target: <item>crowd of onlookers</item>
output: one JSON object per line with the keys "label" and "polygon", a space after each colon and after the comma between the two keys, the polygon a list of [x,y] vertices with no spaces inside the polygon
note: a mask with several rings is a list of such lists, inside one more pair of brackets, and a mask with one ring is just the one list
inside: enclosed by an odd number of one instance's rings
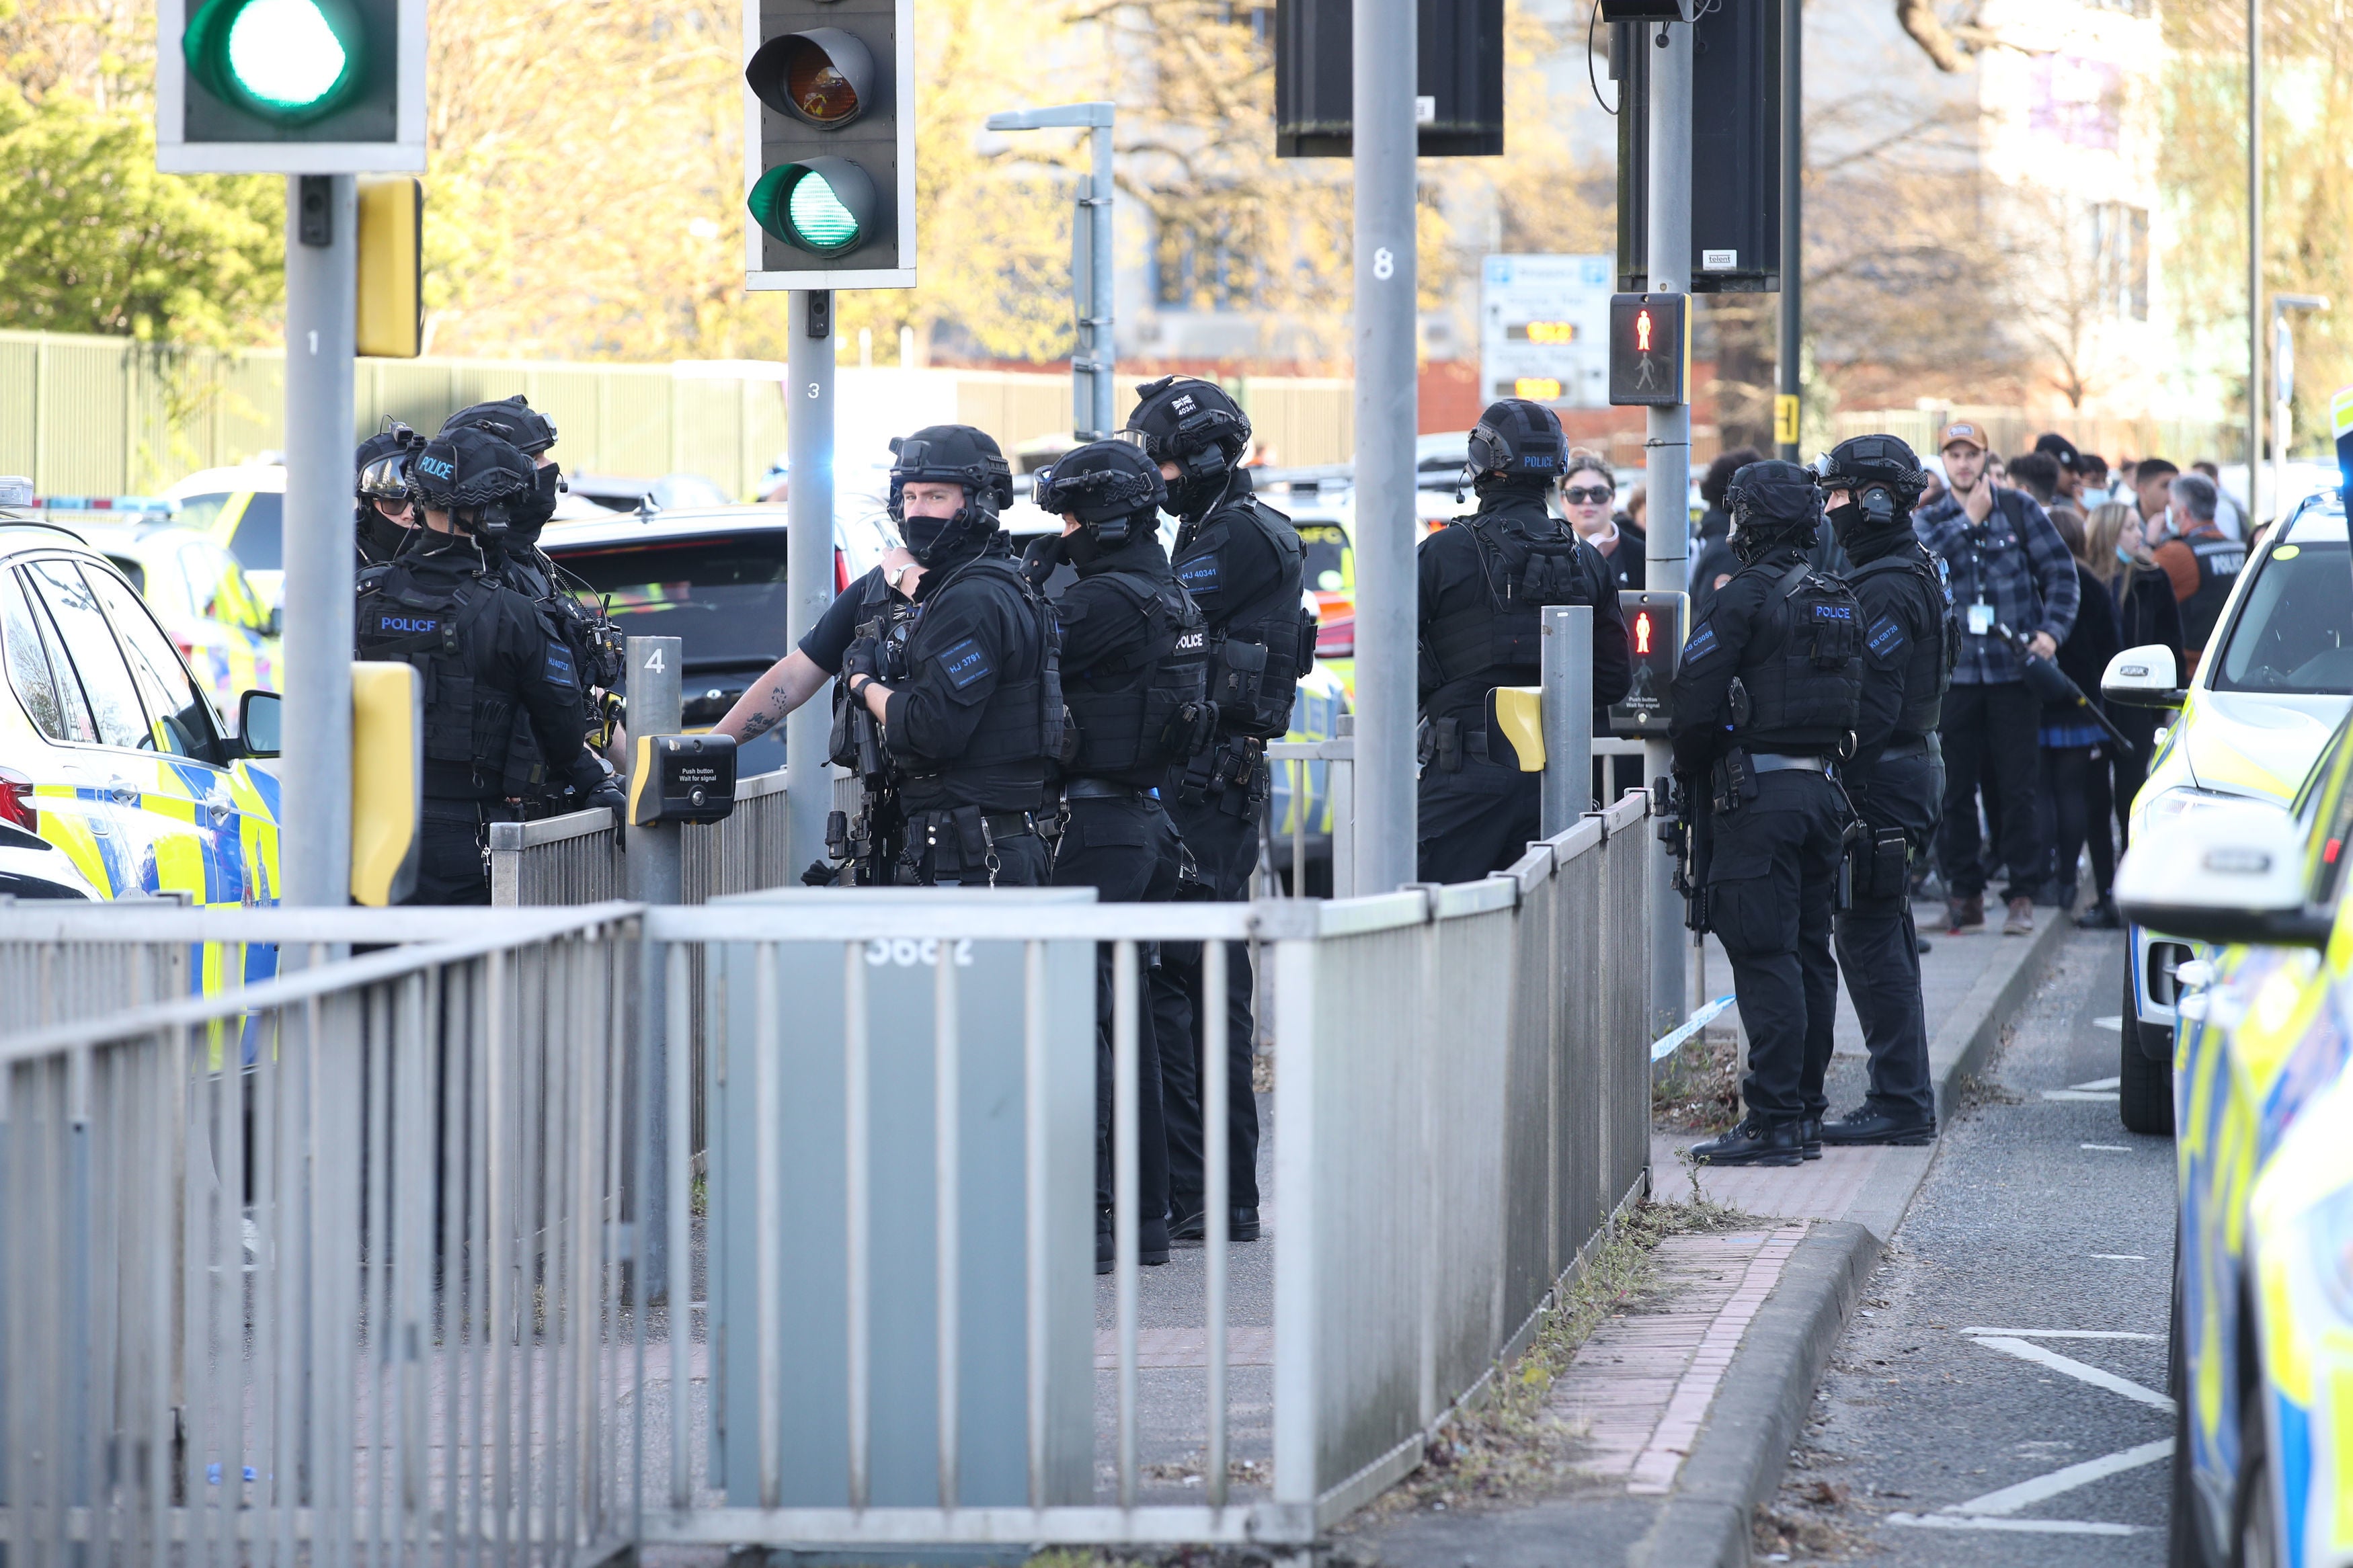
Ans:
{"label": "crowd of onlookers", "polygon": [[[1982,928],[1987,886],[2001,875],[2002,928],[2009,935],[2031,932],[2036,906],[2054,907],[2088,928],[2116,927],[2112,876],[2159,716],[2151,709],[2099,710],[2044,699],[2028,679],[2030,660],[2050,660],[2095,707],[2107,662],[2122,649],[2162,644],[2173,651],[2180,682],[2192,673],[2253,541],[2245,509],[2220,487],[2216,464],[2200,460],[2184,468],[2159,456],[2111,463],[2054,433],[2041,436],[2031,451],[2000,457],[1980,426],[1965,421],[1946,426],[1913,521],[1924,542],[1945,564],[1962,635],[1940,731],[1948,783],[1935,864],[1915,873],[1939,881],[1952,932]],[[1561,487],[1562,510],[1580,536],[1602,552],[1621,588],[1645,587],[1646,517],[1639,484],[1620,506],[1612,471],[1600,458],[1579,454]],[[1691,541],[1686,568],[1692,627],[1704,620],[1715,594],[1736,569],[1725,494],[1736,471],[1763,454],[1743,447],[1716,457],[1698,486],[1704,510]],[[1817,558],[1833,571],[1844,564],[1825,524]],[[2088,858],[2090,887],[2078,880]]]}

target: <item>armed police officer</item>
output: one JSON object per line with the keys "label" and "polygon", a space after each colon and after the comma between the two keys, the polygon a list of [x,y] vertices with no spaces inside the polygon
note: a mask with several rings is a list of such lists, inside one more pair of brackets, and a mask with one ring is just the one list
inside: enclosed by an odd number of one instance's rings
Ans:
{"label": "armed police officer", "polygon": [[370,568],[358,577],[355,645],[362,659],[405,660],[418,668],[424,681],[424,805],[417,883],[412,904],[488,904],[486,824],[517,817],[521,800],[559,780],[570,783],[587,805],[619,806],[624,797],[584,745],[586,727],[577,668],[572,653],[529,599],[506,583],[482,542],[533,492],[531,459],[489,434],[461,427],[417,449],[410,468],[410,491],[424,514],[418,536],[389,563]]}
{"label": "armed police officer", "polygon": [[[620,723],[623,702],[619,696],[626,640],[597,603],[582,601],[579,581],[566,574],[540,547],[539,541],[565,488],[560,465],[551,453],[559,437],[554,421],[530,406],[522,394],[474,405],[449,416],[441,431],[472,427],[501,439],[531,459],[533,466],[532,492],[511,506],[505,526],[481,542],[501,559],[501,574],[511,584],[533,599],[573,651],[580,677],[593,749],[625,756],[627,737]],[[531,802],[534,814],[577,807],[574,801],[549,795]]]}
{"label": "armed police officer", "polygon": [[[1269,792],[1265,743],[1288,732],[1298,681],[1313,668],[1315,624],[1302,598],[1304,548],[1288,517],[1256,498],[1246,467],[1252,426],[1243,410],[1213,382],[1171,376],[1144,384],[1120,438],[1140,447],[1157,467],[1180,524],[1170,555],[1176,577],[1206,616],[1215,726],[1206,741],[1170,770],[1163,798],[1211,898],[1244,900],[1260,854],[1260,825]],[[1162,964],[1183,983],[1181,1026],[1162,1031],[1191,1040],[1189,1050],[1166,1052],[1163,1060],[1176,1241],[1198,1242],[1206,1237],[1205,1134],[1198,1089],[1207,1008],[1199,943],[1165,945]],[[1259,1128],[1251,1078],[1254,1036],[1248,945],[1228,943],[1227,1016],[1229,1237],[1252,1240],[1260,1235],[1256,1164]]]}
{"label": "armed police officer", "polygon": [[896,878],[915,885],[1039,886],[1048,882],[1050,858],[1040,832],[1063,740],[1063,706],[1053,612],[1013,562],[998,531],[998,513],[1011,500],[1010,473],[995,443],[968,426],[928,426],[894,443],[890,507],[916,569],[904,572],[913,612],[899,632],[862,630],[843,650],[845,699],[879,723],[903,816]]}
{"label": "armed police officer", "polygon": [[1422,542],[1418,551],[1421,769],[1419,789],[1419,877],[1428,882],[1472,880],[1510,866],[1541,833],[1541,776],[1519,771],[1518,756],[1493,720],[1493,694],[1498,686],[1541,683],[1542,609],[1549,605],[1592,606],[1592,700],[1598,708],[1620,700],[1631,683],[1631,655],[1610,571],[1600,555],[1547,508],[1547,496],[1567,465],[1567,446],[1556,415],[1535,402],[1510,398],[1489,405],[1470,436],[1468,471],[1481,504],[1474,516],[1455,519]]}
{"label": "armed police officer", "polygon": [[1704,898],[1704,920],[1726,949],[1749,1047],[1749,1068],[1742,1086],[1748,1114],[1738,1127],[1691,1149],[1694,1160],[1719,1164],[1796,1165],[1826,1107],[1820,1089],[1831,1051],[1837,979],[1831,944],[1839,867],[1851,811],[1831,773],[1856,728],[1862,682],[1862,639],[1855,597],[1843,584],[1817,571],[1807,557],[1822,516],[1822,495],[1808,469],[1769,459],[1742,468],[1728,489],[1732,548],[1741,563],[1685,644],[1676,678],[1670,735],[1679,784],[1704,799],[1714,846],[1695,896]]}
{"label": "armed police officer", "polygon": [[1856,597],[1862,641],[1862,673],[1852,755],[1841,771],[1841,783],[1865,829],[1850,857],[1851,902],[1836,921],[1836,954],[1870,1052],[1869,1089],[1862,1107],[1820,1127],[1825,1144],[1925,1143],[1933,1140],[1936,1119],[1915,927],[1908,889],[1908,858],[1928,852],[1939,820],[1946,781],[1936,730],[1959,631],[1944,576],[1911,528],[1911,514],[1928,481],[1912,448],[1892,435],[1869,435],[1841,442],[1817,467],[1830,523],[1852,567],[1842,575]]}
{"label": "armed police officer", "polygon": [[355,455],[354,525],[358,571],[387,562],[405,545],[417,527],[414,501],[408,492],[408,467],[425,439],[406,425],[394,421],[385,429],[360,443]]}
{"label": "armed police officer", "polygon": [[[1039,478],[1038,505],[1065,521],[1061,538],[1033,544],[1024,563],[1032,581],[1041,581],[1064,561],[1077,573],[1054,605],[1061,634],[1060,675],[1070,724],[1061,767],[1064,816],[1052,863],[1055,886],[1093,886],[1104,901],[1164,902],[1176,899],[1184,848],[1156,791],[1172,765],[1190,756],[1213,722],[1207,702],[1207,637],[1204,618],[1176,578],[1156,531],[1166,485],[1151,458],[1133,446],[1107,439],[1077,447]],[[1188,1018],[1164,998],[1178,985],[1164,963],[1145,974],[1155,1027],[1137,1029],[1139,1255],[1145,1264],[1166,1263],[1168,1254],[1169,1163],[1162,1106],[1160,1056],[1189,1048]],[[1113,1265],[1113,983],[1111,945],[1099,943],[1097,1108],[1097,1270]]]}

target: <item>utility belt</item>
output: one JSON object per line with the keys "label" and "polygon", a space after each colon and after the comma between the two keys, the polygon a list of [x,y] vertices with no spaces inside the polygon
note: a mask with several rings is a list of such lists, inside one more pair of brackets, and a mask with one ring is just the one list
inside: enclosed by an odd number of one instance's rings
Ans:
{"label": "utility belt", "polygon": [[1821,756],[1749,752],[1746,747],[1735,747],[1717,758],[1712,767],[1710,780],[1712,809],[1720,816],[1733,815],[1758,796],[1758,778],[1764,773],[1787,771],[1812,772],[1832,778],[1836,777],[1831,761]]}
{"label": "utility belt", "polygon": [[1267,795],[1270,776],[1265,758],[1266,741],[1256,737],[1232,735],[1223,737],[1188,759],[1177,784],[1177,798],[1187,805],[1199,805],[1215,796],[1219,809],[1235,817],[1250,816]]}
{"label": "utility belt", "polygon": [[1422,766],[1451,773],[1461,772],[1469,761],[1491,762],[1489,730],[1471,727],[1461,718],[1422,718],[1417,729],[1417,760]]}
{"label": "utility belt", "polygon": [[524,807],[499,800],[491,801],[448,797],[425,796],[421,801],[420,818],[426,822],[470,824],[479,826],[493,821],[501,822],[527,820]]}
{"label": "utility belt", "polygon": [[1008,840],[1040,834],[1046,826],[1037,814],[1028,811],[991,812],[971,805],[909,813],[902,859],[902,881],[922,886],[927,879],[934,885],[976,879],[970,874],[984,871],[992,887],[1001,868],[996,847]]}
{"label": "utility belt", "polygon": [[1064,801],[1096,799],[1127,801],[1149,798],[1149,790],[1098,777],[1078,777],[1064,780],[1060,788]]}

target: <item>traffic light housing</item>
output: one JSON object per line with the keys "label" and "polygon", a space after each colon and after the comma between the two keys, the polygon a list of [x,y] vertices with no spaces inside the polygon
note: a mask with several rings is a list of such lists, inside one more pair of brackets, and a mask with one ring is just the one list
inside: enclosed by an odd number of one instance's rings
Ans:
{"label": "traffic light housing", "polygon": [[[1695,293],[1775,291],[1780,285],[1781,89],[1780,7],[1786,0],[1754,0],[1742,5],[1703,5],[1692,26],[1690,252],[1682,273],[1662,269]],[[1612,27],[1609,69],[1618,86],[1618,287],[1628,291],[1648,288],[1649,89],[1654,26],[1627,21]],[[1610,0],[1603,0],[1602,18],[1613,21]]]}
{"label": "traffic light housing", "polygon": [[329,174],[422,171],[425,165],[426,0],[158,0],[157,167],[164,172]]}
{"label": "traffic light housing", "polygon": [[1689,366],[1688,296],[1677,294],[1618,294],[1611,296],[1609,378],[1609,402],[1612,405],[1675,406],[1685,403]]}
{"label": "traffic light housing", "polygon": [[1672,688],[1683,642],[1688,597],[1683,593],[1622,590],[1619,594],[1621,616],[1627,628],[1633,674],[1628,694],[1609,708],[1610,734],[1620,738],[1649,739],[1664,737],[1672,716]]}
{"label": "traffic light housing", "polygon": [[913,0],[745,0],[746,195],[746,284],[755,289],[907,288],[915,283],[914,134]]}
{"label": "traffic light housing", "polygon": [[359,182],[357,192],[357,232],[355,342],[357,354],[369,357],[414,358],[421,354],[423,330],[421,245],[424,207],[423,184],[411,176]]}
{"label": "traffic light housing", "polygon": [[[1501,156],[1504,150],[1504,79],[1505,19],[1504,0],[1416,0],[1417,151],[1419,156]],[[1279,157],[1351,156],[1353,148],[1353,0],[1275,0],[1276,153]]]}

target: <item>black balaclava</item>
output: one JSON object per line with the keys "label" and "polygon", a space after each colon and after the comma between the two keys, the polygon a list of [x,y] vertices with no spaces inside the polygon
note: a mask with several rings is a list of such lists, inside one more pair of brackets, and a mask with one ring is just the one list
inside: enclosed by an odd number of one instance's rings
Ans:
{"label": "black balaclava", "polygon": [[1725,495],[1732,520],[1729,545],[1744,564],[1752,563],[1783,542],[1801,546],[1813,539],[1821,510],[1821,493],[1811,471],[1793,463],[1769,459],[1744,466],[1734,477]]}

